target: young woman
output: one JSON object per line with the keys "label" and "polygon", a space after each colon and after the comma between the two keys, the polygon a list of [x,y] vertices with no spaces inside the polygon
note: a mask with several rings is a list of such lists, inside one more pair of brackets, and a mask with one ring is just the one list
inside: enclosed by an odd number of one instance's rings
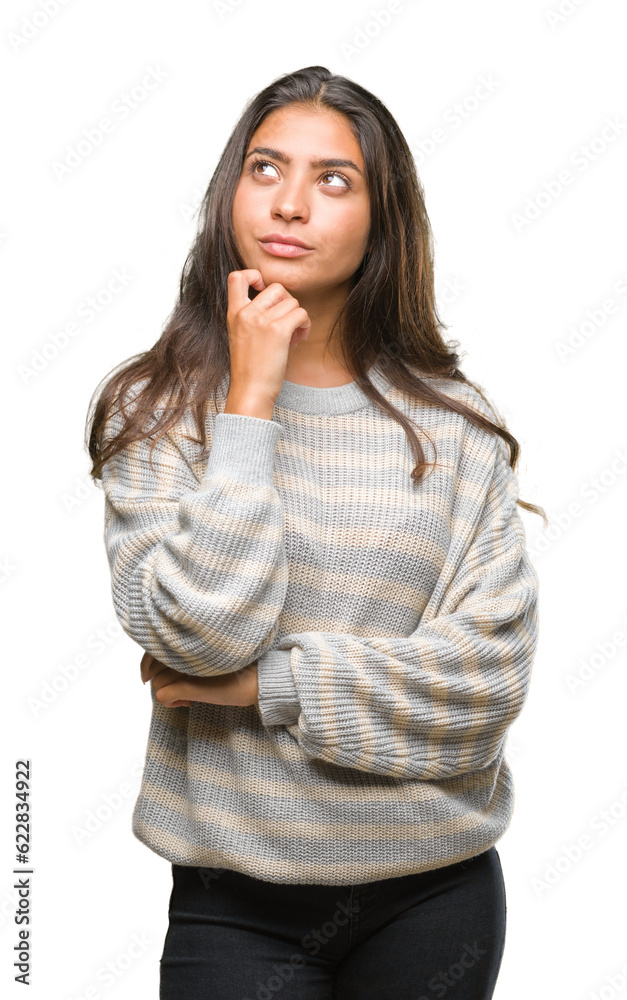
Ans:
{"label": "young woman", "polygon": [[157,343],[107,379],[88,421],[89,452],[105,493],[105,534],[115,610],[127,633],[144,649],[140,673],[151,689],[152,713],[142,785],[133,814],[133,833],[172,866],[169,924],[160,964],[161,1000],[251,1000],[280,994],[281,1000],[419,1000],[453,991],[457,1000],[491,998],[504,950],[506,906],[502,871],[495,843],[509,826],[513,808],[512,776],[504,754],[506,735],[525,703],[537,641],[538,578],[528,558],[519,507],[544,512],[518,499],[517,445],[480,389],[457,368],[458,357],[443,340],[435,301],[430,226],[412,156],[394,118],[377,98],[350,80],[315,65],[278,79],[250,101],[229,139],[203,201],[198,235],[184,268],[177,305]]}

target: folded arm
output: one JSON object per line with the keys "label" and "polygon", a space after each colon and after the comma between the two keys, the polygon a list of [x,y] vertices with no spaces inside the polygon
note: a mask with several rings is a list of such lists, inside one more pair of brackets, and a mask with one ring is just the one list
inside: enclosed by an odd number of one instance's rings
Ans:
{"label": "folded arm", "polygon": [[498,438],[493,465],[487,476],[482,505],[465,539],[461,528],[442,571],[447,583],[436,588],[441,596],[429,603],[416,630],[410,636],[363,636],[315,631],[289,634],[258,658],[259,710],[264,725],[285,725],[307,756],[350,768],[402,778],[441,779],[486,767],[500,754],[508,728],[520,713],[526,697],[537,640],[538,579],[526,553],[524,528],[515,503],[518,491],[515,474],[508,464],[502,439]]}
{"label": "folded arm", "polygon": [[[101,474],[105,496],[105,543],[111,572],[113,605],[124,630],[142,647],[166,665],[184,673],[207,676],[239,670],[250,663],[273,643],[287,589],[288,573],[284,544],[284,511],[272,479],[275,446],[283,427],[274,421],[241,415],[220,413],[216,415],[212,445],[206,469],[200,483],[176,443],[172,429],[157,441],[149,463],[150,438],[131,443],[105,463]],[[121,416],[110,417],[106,432],[121,427]]]}

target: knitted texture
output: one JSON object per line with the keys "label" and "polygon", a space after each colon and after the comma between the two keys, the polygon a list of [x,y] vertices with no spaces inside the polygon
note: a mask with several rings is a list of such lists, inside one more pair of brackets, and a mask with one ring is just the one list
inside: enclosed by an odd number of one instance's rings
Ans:
{"label": "knitted texture", "polygon": [[[104,465],[105,543],[111,572],[113,605],[124,630],[141,648],[176,670],[198,676],[216,676],[258,662],[259,704],[243,708],[195,702],[189,707],[166,708],[153,698],[142,783],[131,820],[134,835],[155,853],[176,864],[233,869],[268,882],[349,885],[429,870],[470,858],[492,846],[509,827],[514,803],[512,775],[504,754],[507,732],[526,701],[538,635],[538,578],[526,551],[525,530],[517,508],[518,483],[502,439],[441,406],[417,402],[392,386],[377,366],[369,374],[376,387],[414,422],[429,462],[437,448],[437,466],[417,484],[409,477],[415,461],[403,428],[367,398],[355,382],[327,389],[284,382],[270,420],[223,412],[228,385],[222,382],[218,410],[207,414],[208,461],[185,435],[195,433],[190,413],[156,443],[149,465],[150,438],[128,445]],[[442,378],[428,383],[494,420],[495,414],[472,387]],[[122,427],[119,415],[106,422],[106,438]]]}

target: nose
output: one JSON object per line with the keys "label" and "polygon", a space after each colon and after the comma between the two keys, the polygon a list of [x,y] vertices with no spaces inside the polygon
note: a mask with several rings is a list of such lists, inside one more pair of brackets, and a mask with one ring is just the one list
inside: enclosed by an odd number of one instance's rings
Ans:
{"label": "nose", "polygon": [[304,220],[309,219],[309,209],[304,190],[304,184],[298,183],[295,178],[290,181],[283,182],[277,192],[273,205],[273,217],[280,217],[287,220],[294,218]]}

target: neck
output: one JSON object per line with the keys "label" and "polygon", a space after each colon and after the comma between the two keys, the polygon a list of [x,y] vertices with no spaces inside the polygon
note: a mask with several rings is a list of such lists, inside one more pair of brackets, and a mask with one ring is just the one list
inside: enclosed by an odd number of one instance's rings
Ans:
{"label": "neck", "polygon": [[305,341],[301,339],[289,348],[286,378],[291,381],[290,373],[302,372],[319,373],[324,377],[334,378],[342,374],[347,374],[340,346],[341,324],[337,324],[329,343],[327,343],[333,327],[349,292],[349,282],[328,289],[317,289],[305,292],[290,290],[298,301],[299,305],[307,311],[311,324],[309,335]]}

